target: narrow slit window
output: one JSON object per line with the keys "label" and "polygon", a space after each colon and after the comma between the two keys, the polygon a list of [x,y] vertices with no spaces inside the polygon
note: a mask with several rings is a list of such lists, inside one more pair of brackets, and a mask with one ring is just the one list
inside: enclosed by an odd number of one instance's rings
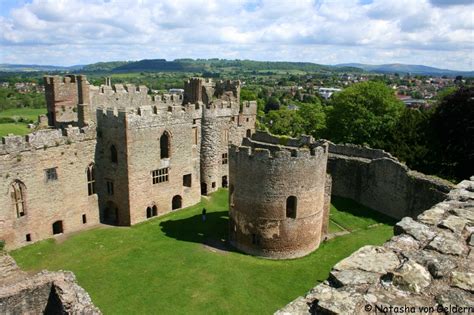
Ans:
{"label": "narrow slit window", "polygon": [[289,196],[286,201],[286,217],[289,218],[296,218],[297,206],[297,198],[294,196]]}
{"label": "narrow slit window", "polygon": [[170,138],[169,133],[165,131],[160,138],[160,158],[162,159],[171,157],[170,156]]}
{"label": "narrow slit window", "polygon": [[111,145],[110,150],[110,159],[112,163],[118,163],[118,155],[116,147],[113,145]]}

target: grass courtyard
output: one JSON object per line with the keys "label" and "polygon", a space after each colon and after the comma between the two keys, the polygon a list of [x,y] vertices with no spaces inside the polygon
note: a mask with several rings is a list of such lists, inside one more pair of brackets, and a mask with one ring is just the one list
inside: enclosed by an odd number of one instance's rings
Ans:
{"label": "grass courtyard", "polygon": [[[13,251],[12,255],[23,269],[33,271],[44,269],[53,270],[70,270],[74,272],[80,285],[88,291],[96,305],[106,314],[270,314],[306,292],[319,282],[326,279],[331,268],[336,263],[365,244],[381,244],[393,235],[392,226],[394,222],[348,200],[335,198],[331,211],[331,231],[350,230],[350,234],[337,237],[323,243],[317,251],[303,258],[283,261],[275,261],[258,258],[232,251],[220,251],[215,248],[225,247],[224,241],[227,234],[228,213],[227,190],[220,190],[208,199],[203,199],[200,204],[127,228],[97,228],[72,235],[63,241],[47,240]],[[204,205],[208,210],[207,221],[202,223],[200,213]]]}

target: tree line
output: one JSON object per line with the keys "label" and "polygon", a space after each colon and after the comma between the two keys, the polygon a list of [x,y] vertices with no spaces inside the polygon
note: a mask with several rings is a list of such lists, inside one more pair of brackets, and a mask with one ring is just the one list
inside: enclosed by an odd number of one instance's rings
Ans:
{"label": "tree line", "polygon": [[304,96],[294,92],[270,93],[264,88],[243,88],[241,94],[243,100],[258,99],[258,107],[259,129],[268,129],[271,133],[296,137],[304,133],[317,138],[324,138],[336,143],[351,143],[381,149],[391,153],[412,169],[428,174],[436,175],[454,181],[464,179],[474,175],[474,86],[460,86],[442,93],[436,104],[428,108],[409,108],[397,99],[393,91],[382,82],[369,81],[353,85],[336,94],[328,101],[310,95]]}

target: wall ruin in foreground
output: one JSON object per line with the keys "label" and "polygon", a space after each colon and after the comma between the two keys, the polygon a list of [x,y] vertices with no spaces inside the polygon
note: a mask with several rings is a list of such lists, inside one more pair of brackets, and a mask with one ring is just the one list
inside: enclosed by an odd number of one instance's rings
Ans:
{"label": "wall ruin in foreground", "polygon": [[43,271],[33,276],[28,276],[20,270],[13,259],[8,255],[0,253],[0,314],[86,314],[90,315],[101,314],[100,310],[94,306],[89,296],[85,290],[77,284],[74,274],[70,272],[53,272]]}
{"label": "wall ruin in foreground", "polygon": [[[330,273],[329,279],[312,289],[306,296],[298,298],[274,314],[354,314],[399,313],[402,308],[407,312],[428,314],[430,309],[432,314],[457,313],[470,314],[474,313],[474,175],[469,180],[461,181],[448,195],[447,199],[420,214],[415,220],[409,217],[405,217],[395,225],[395,236],[382,246],[364,246],[350,256],[337,263]],[[426,312],[419,311],[419,307],[428,307]],[[393,311],[397,306],[399,311]]]}
{"label": "wall ruin in foreground", "polygon": [[397,219],[407,216],[414,217],[438,202],[444,200],[449,190],[453,188],[452,184],[444,180],[417,172],[409,169],[390,154],[382,150],[373,149],[352,145],[336,145],[331,143],[329,148],[328,172],[333,178],[332,195],[349,198],[375,210]]}

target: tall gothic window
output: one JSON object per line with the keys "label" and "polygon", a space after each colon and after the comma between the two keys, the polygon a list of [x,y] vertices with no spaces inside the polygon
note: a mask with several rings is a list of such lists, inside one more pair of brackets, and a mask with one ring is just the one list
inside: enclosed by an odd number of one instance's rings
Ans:
{"label": "tall gothic window", "polygon": [[160,158],[162,159],[171,157],[170,156],[170,136],[168,132],[166,131],[165,131],[160,138]]}
{"label": "tall gothic window", "polygon": [[15,181],[12,185],[11,189],[11,193],[12,203],[13,203],[17,218],[19,218],[26,215],[25,191],[26,189],[25,185],[21,182],[19,181]]}
{"label": "tall gothic window", "polygon": [[92,195],[96,193],[95,182],[95,171],[94,164],[91,163],[88,167],[87,170],[87,177],[88,191],[88,195]]}

